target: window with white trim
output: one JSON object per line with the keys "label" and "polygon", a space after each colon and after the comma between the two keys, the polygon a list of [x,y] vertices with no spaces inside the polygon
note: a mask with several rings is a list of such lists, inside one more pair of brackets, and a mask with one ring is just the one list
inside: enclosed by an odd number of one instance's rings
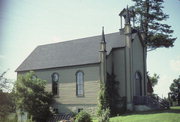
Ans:
{"label": "window with white trim", "polygon": [[82,71],[78,71],[76,74],[76,95],[79,96],[83,96],[84,94],[84,73]]}
{"label": "window with white trim", "polygon": [[59,74],[57,73],[53,73],[52,76],[52,91],[53,95],[58,95],[58,88]]}

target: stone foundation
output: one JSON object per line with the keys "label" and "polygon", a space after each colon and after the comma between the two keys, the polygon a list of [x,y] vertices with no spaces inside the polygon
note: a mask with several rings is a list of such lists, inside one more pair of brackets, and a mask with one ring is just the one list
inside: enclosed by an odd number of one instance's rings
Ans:
{"label": "stone foundation", "polygon": [[153,110],[151,108],[145,105],[135,105],[134,107],[135,111],[146,111]]}

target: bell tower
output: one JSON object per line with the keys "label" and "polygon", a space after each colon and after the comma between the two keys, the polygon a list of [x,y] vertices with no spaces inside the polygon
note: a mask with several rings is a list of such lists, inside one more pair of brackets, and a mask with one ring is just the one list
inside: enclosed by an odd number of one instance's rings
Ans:
{"label": "bell tower", "polygon": [[[127,8],[122,10],[119,15],[121,19],[121,26],[120,33],[124,35],[125,37],[125,45],[126,43],[125,52],[125,77],[126,91],[127,105],[127,109],[131,111],[133,110],[133,98],[132,87],[133,89],[132,84],[133,79],[132,68],[132,30],[130,20],[130,14],[128,6],[127,7]],[[124,28],[122,28],[122,17],[124,17]]]}

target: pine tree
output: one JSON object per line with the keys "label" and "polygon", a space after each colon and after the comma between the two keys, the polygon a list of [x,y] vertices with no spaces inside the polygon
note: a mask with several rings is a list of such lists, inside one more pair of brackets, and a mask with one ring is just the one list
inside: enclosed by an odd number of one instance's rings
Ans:
{"label": "pine tree", "polygon": [[131,0],[135,2],[135,5],[131,7],[134,11],[135,15],[136,27],[137,27],[144,31],[145,35],[146,44],[148,49],[150,50],[155,49],[160,47],[164,47],[169,48],[167,47],[172,47],[176,38],[173,38],[172,36],[173,30],[171,30],[171,26],[167,24],[163,24],[162,22],[167,20],[169,17],[170,16],[163,12],[164,5],[163,7],[164,0]]}

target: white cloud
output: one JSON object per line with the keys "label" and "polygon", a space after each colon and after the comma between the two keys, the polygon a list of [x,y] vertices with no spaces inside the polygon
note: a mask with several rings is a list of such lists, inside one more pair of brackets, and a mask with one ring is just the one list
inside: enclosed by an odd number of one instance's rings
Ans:
{"label": "white cloud", "polygon": [[157,85],[156,85],[154,89],[154,93],[157,94],[161,97],[167,97],[168,96],[168,92],[170,92],[169,87],[172,82],[173,78],[170,77],[172,76],[166,75],[160,75],[160,78]]}
{"label": "white cloud", "polygon": [[175,59],[171,60],[170,61],[170,66],[173,71],[180,71],[180,58]]}

